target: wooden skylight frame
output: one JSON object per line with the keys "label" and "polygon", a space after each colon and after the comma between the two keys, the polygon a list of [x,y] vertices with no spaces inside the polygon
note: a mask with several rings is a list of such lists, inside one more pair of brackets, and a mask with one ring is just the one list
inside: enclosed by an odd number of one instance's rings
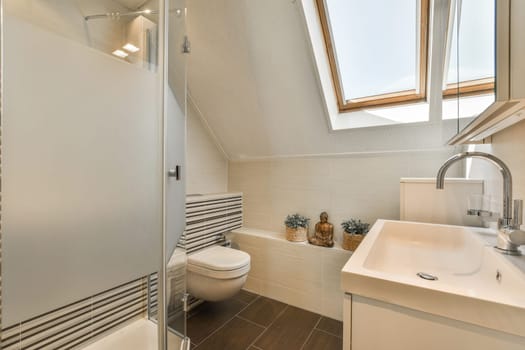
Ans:
{"label": "wooden skylight frame", "polygon": [[[462,96],[482,95],[496,92],[495,91],[495,77],[490,77],[478,79],[470,80],[447,84],[444,86],[443,93],[443,98],[456,98]],[[449,17],[446,40],[447,44],[446,56],[444,64],[445,64],[444,79],[446,79],[449,67],[449,63],[451,51],[451,46],[455,12],[451,2],[449,5]]]}
{"label": "wooden skylight frame", "polygon": [[494,93],[495,87],[495,78],[482,78],[484,79],[479,79],[467,81],[456,83],[447,84],[446,88],[443,92],[443,97],[453,97],[462,96],[479,95],[491,93]]}
{"label": "wooden skylight frame", "polygon": [[336,95],[339,112],[347,112],[367,107],[376,107],[394,105],[403,103],[418,102],[426,99],[428,50],[429,18],[429,0],[418,0],[420,12],[419,21],[419,73],[419,85],[418,89],[414,89],[348,100],[344,100],[341,78],[338,70],[337,61],[325,4],[325,0],[316,0],[317,7],[328,57],[333,85]]}

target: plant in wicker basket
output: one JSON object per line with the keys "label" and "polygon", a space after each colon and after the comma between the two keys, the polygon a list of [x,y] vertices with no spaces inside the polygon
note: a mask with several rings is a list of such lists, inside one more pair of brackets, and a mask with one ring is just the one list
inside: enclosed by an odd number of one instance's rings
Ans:
{"label": "plant in wicker basket", "polygon": [[310,219],[306,217],[296,213],[297,214],[288,215],[285,220],[284,223],[286,227],[286,239],[290,241],[297,242],[302,242],[307,240],[307,234],[308,224]]}
{"label": "plant in wicker basket", "polygon": [[342,245],[343,249],[354,251],[358,246],[363,239],[365,234],[369,231],[369,223],[360,222],[362,220],[350,219],[349,220],[342,222],[341,225],[344,231],[343,236],[343,243]]}

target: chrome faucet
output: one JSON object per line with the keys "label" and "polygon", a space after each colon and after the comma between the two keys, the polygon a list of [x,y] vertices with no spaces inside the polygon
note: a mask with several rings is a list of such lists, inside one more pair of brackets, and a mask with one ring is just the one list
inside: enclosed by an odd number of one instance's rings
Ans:
{"label": "chrome faucet", "polygon": [[519,229],[522,223],[523,213],[523,200],[514,200],[514,214],[512,210],[512,178],[510,170],[502,160],[490,154],[481,152],[463,152],[455,155],[448,159],[441,167],[438,172],[436,179],[436,189],[443,189],[444,185],[445,175],[449,167],[454,163],[465,158],[481,158],[489,161],[498,168],[503,177],[503,211],[502,216],[498,221],[498,236],[496,250],[502,253],[512,255],[521,255],[519,248],[520,245],[525,245],[525,232]]}

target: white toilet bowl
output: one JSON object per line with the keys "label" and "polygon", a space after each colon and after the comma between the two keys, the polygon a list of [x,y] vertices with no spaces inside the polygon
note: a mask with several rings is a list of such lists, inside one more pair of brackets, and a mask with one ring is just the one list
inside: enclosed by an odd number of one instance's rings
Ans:
{"label": "white toilet bowl", "polygon": [[250,255],[242,251],[230,248],[219,246],[214,246],[206,248],[188,256],[187,267],[187,289],[190,294],[197,298],[209,301],[220,301],[231,297],[238,293],[246,281],[247,275],[250,269]]}

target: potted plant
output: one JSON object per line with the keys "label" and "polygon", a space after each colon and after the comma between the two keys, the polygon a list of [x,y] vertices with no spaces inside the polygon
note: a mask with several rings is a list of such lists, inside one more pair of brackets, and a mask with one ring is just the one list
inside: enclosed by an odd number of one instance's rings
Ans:
{"label": "potted plant", "polygon": [[288,215],[284,221],[286,228],[286,239],[293,242],[302,242],[307,240],[307,236],[308,224],[310,219],[306,217],[296,213],[297,214]]}
{"label": "potted plant", "polygon": [[369,223],[360,222],[362,220],[350,219],[349,220],[342,222],[341,225],[344,231],[343,234],[343,241],[342,248],[348,250],[355,251],[363,239],[365,234],[369,231]]}

